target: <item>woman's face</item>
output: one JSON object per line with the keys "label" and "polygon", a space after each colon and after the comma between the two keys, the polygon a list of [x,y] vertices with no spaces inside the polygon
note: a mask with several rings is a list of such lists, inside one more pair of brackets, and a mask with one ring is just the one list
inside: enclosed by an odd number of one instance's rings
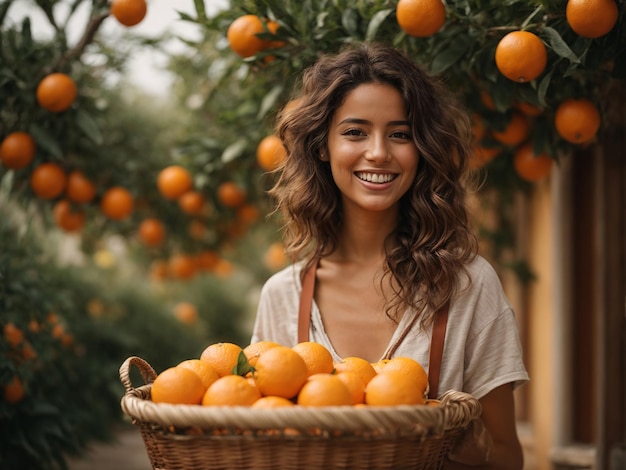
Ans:
{"label": "woman's face", "polygon": [[399,199],[409,190],[415,178],[418,164],[418,150],[414,143],[403,100],[398,90],[388,84],[368,83],[358,86],[347,94],[344,102],[337,110],[332,119],[328,135],[328,156],[334,180],[342,194],[344,209],[348,211],[351,205],[369,211],[383,211],[397,208]]}

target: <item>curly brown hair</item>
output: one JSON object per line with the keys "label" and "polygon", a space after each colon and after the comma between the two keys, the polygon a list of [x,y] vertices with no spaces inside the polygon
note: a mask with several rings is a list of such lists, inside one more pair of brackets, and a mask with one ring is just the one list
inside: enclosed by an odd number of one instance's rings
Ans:
{"label": "curly brown hair", "polygon": [[391,275],[394,297],[386,300],[386,312],[392,319],[407,306],[423,312],[421,322],[428,322],[449,302],[455,291],[460,273],[477,252],[477,239],[471,230],[466,205],[467,162],[471,151],[471,129],[468,114],[442,82],[429,75],[402,51],[384,44],[361,44],[352,46],[334,55],[324,55],[302,74],[299,96],[287,105],[277,118],[277,132],[287,150],[287,156],[278,172],[279,176],[270,192],[277,202],[276,209],[283,217],[285,245],[293,260],[305,260],[305,272],[315,259],[329,255],[336,247],[342,223],[342,210],[340,193],[334,182],[328,162],[321,159],[320,155],[327,154],[327,139],[331,120],[349,92],[361,84],[370,83],[388,84],[396,88],[403,98],[414,141],[420,156],[416,178],[412,187],[400,200],[399,220],[396,230],[389,235],[386,245],[386,263],[381,281]]}

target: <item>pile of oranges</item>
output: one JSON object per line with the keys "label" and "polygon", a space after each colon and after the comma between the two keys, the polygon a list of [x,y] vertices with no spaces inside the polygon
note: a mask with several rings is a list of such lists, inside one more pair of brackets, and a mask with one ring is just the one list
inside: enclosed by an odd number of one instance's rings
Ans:
{"label": "pile of oranges", "polygon": [[207,346],[198,358],[188,359],[159,373],[151,386],[151,400],[156,403],[164,403],[209,406],[248,406],[254,408],[272,408],[290,406],[357,406],[438,405],[438,400],[427,400],[428,377],[420,363],[408,357],[397,357],[373,363],[358,357],[348,357],[335,362],[330,352],[322,344],[306,341],[290,347],[269,341],[259,341],[243,348],[236,344],[226,342],[214,343]]}

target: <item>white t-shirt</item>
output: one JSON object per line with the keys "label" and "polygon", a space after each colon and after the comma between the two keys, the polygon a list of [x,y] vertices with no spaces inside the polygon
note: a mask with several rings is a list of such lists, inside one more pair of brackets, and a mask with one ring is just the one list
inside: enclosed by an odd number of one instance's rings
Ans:
{"label": "white t-shirt", "polygon": [[[495,269],[483,258],[478,256],[466,267],[472,283],[469,287],[465,275],[460,278],[461,287],[450,304],[440,375],[439,394],[449,390],[463,391],[479,399],[500,385],[511,383],[516,387],[528,381],[528,376],[523,360],[518,328],[513,311],[505,295]],[[296,263],[274,274],[263,286],[251,341],[270,340],[286,346],[294,346],[298,341],[298,314],[301,289],[300,272],[303,263]],[[393,356],[408,356],[418,361],[428,371],[431,326],[424,331],[417,322],[394,352]],[[309,339],[322,344],[331,351],[335,360],[340,359],[325,331],[319,309],[313,300]],[[400,321],[389,344],[393,345],[411,320],[411,315],[405,314]]]}

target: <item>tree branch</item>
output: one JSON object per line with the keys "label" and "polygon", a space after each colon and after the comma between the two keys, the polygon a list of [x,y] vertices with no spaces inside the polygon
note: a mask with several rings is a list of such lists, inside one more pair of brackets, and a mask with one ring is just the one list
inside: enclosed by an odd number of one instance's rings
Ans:
{"label": "tree branch", "polygon": [[81,56],[85,49],[94,39],[95,35],[102,23],[111,13],[107,12],[91,18],[81,38],[76,45],[65,53],[54,66],[55,71],[66,65],[71,60]]}

